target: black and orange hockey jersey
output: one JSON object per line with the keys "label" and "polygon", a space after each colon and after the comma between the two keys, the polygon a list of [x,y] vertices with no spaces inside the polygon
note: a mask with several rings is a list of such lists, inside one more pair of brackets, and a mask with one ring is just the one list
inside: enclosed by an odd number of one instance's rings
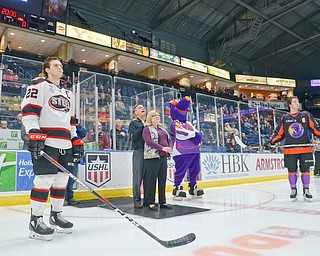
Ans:
{"label": "black and orange hockey jersey", "polygon": [[[316,136],[320,136],[320,128],[317,123],[309,112],[305,111],[299,112],[295,114],[288,113],[282,116],[275,131],[275,135],[272,137],[271,142],[274,143],[284,140],[284,145],[294,145],[284,149],[284,154],[289,154],[312,153],[312,147],[310,146],[311,140],[311,133],[315,134]],[[300,146],[293,146],[298,144]],[[304,143],[307,146],[303,146]]]}

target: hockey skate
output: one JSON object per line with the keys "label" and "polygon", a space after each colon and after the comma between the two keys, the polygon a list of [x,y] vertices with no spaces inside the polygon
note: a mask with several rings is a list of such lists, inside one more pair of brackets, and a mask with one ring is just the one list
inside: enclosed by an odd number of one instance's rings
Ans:
{"label": "hockey skate", "polygon": [[172,193],[173,197],[173,200],[177,200],[180,201],[184,199],[182,198],[186,198],[186,192],[183,191],[183,186],[181,185],[179,186],[174,186],[174,189]]}
{"label": "hockey skate", "polygon": [[51,211],[50,216],[49,222],[51,226],[56,232],[61,233],[69,234],[72,233],[73,223],[70,222],[61,216],[61,212],[59,212]]}
{"label": "hockey skate", "polygon": [[310,193],[309,188],[303,188],[303,196],[305,201],[311,202],[311,201],[313,197]]}
{"label": "hockey skate", "polygon": [[291,191],[290,198],[292,201],[293,202],[297,201],[297,189],[296,188],[292,188]]}
{"label": "hockey skate", "polygon": [[204,191],[200,188],[199,189],[196,183],[193,187],[190,186],[190,182],[189,184],[189,194],[193,197],[198,198],[202,198],[202,195],[204,195]]}
{"label": "hockey skate", "polygon": [[30,233],[29,237],[33,239],[44,240],[49,241],[53,239],[54,229],[51,228],[46,225],[43,221],[43,216],[39,216],[31,215],[29,227]]}

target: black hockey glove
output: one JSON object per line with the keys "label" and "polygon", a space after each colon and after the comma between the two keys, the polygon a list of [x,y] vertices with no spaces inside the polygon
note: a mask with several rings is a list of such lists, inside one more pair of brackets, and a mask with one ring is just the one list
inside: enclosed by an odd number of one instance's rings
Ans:
{"label": "black hockey glove", "polygon": [[274,148],[274,143],[268,142],[267,141],[264,145],[264,149],[267,150],[272,150],[270,149]]}
{"label": "black hockey glove", "polygon": [[38,129],[32,129],[29,131],[28,138],[29,138],[28,145],[28,150],[31,152],[35,159],[39,159],[41,156],[40,152],[43,150],[44,150],[45,145],[45,141],[47,136],[44,132]]}
{"label": "black hockey glove", "polygon": [[73,137],[71,141],[72,141],[72,148],[73,158],[73,162],[78,162],[83,157],[84,153],[84,144],[83,140],[82,140],[77,137]]}

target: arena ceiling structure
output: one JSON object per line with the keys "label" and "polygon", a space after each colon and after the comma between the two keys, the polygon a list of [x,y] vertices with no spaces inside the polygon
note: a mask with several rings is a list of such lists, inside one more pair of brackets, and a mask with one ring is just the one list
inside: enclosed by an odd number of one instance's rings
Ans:
{"label": "arena ceiling structure", "polygon": [[[227,69],[234,73],[286,76],[298,79],[315,78],[320,76],[317,63],[320,56],[320,0],[167,0],[69,0],[69,22],[80,23],[82,26],[97,30],[105,30],[114,35],[121,36],[153,46],[160,47],[159,38],[170,42],[169,35],[197,44],[205,50],[208,64]],[[181,46],[176,42],[176,49],[172,50],[179,54]],[[199,61],[204,61],[203,56]],[[79,15],[75,15],[77,11]]]}

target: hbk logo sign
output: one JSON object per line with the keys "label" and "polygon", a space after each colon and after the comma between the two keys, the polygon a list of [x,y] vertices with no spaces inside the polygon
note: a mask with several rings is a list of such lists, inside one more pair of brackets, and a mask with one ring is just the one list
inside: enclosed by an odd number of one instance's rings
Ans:
{"label": "hbk logo sign", "polygon": [[86,182],[87,182],[97,187],[101,187],[102,186],[111,180],[111,172],[110,168],[111,166],[110,157],[110,153],[86,153],[86,167],[85,178]]}

